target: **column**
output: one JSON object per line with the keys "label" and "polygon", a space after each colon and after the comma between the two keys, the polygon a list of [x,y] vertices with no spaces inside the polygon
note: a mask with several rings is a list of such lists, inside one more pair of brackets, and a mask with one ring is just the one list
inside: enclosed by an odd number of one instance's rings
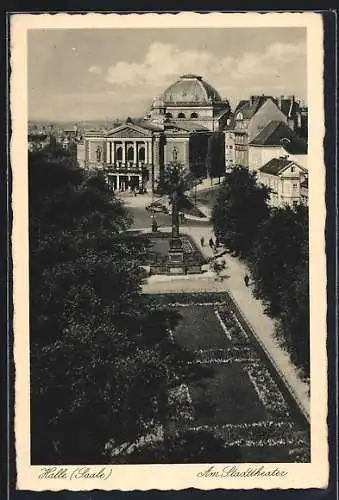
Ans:
{"label": "column", "polygon": [[122,141],[122,164],[124,165],[126,162],[126,142],[124,141]]}
{"label": "column", "polygon": [[149,142],[147,141],[145,141],[145,165],[147,166],[149,162],[148,159],[149,153],[148,155],[149,149],[148,150],[149,145]]}
{"label": "column", "polygon": [[137,161],[138,157],[137,152],[137,144],[135,140],[133,143],[133,164],[137,165]]}
{"label": "column", "polygon": [[151,164],[153,163],[153,153],[152,144],[153,146],[152,139],[148,144],[148,163]]}
{"label": "column", "polygon": [[115,143],[114,139],[111,143],[111,149],[110,147],[111,154],[110,159],[111,157],[111,163],[115,165]]}
{"label": "column", "polygon": [[108,142],[106,144],[106,163],[109,164],[111,163],[111,159],[110,150],[111,144],[112,143]]}

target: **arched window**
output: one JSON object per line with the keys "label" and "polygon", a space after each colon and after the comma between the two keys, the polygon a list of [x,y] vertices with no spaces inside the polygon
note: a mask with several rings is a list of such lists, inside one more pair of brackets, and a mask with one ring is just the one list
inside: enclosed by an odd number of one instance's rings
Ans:
{"label": "arched window", "polygon": [[129,146],[127,152],[127,161],[134,161],[134,148],[131,146]]}
{"label": "arched window", "polygon": [[139,161],[145,161],[145,149],[144,147],[140,147],[139,152]]}
{"label": "arched window", "polygon": [[169,113],[169,112],[165,114],[165,117],[168,118],[173,118],[173,117],[172,113]]}
{"label": "arched window", "polygon": [[178,114],[178,118],[186,118],[185,114],[181,112],[179,113]]}
{"label": "arched window", "polygon": [[117,146],[116,153],[116,161],[122,161],[122,148],[120,145],[118,148]]}
{"label": "arched window", "polygon": [[191,113],[191,118],[192,118],[195,119],[193,118],[198,118],[198,114],[196,112],[192,112],[194,113]]}
{"label": "arched window", "polygon": [[243,120],[243,116],[242,113],[238,113],[236,117],[237,120]]}

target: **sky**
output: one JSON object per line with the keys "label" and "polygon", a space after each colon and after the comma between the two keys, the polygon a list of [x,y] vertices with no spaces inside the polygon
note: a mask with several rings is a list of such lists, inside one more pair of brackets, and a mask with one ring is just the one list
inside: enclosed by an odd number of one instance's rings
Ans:
{"label": "sky", "polygon": [[28,35],[28,116],[30,120],[51,121],[107,120],[145,115],[154,97],[161,95],[169,85],[176,81],[183,73],[194,73],[200,75],[215,88],[223,98],[229,99],[233,108],[239,101],[253,94],[282,95],[294,95],[299,99],[307,100],[306,77],[306,28],[225,28],[147,29],[77,29],[29,30]]}

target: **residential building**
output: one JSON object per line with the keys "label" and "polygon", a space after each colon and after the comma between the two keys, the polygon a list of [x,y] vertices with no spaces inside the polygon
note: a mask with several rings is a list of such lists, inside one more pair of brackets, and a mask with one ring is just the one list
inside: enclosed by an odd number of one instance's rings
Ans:
{"label": "residential building", "polygon": [[248,165],[250,170],[256,171],[262,166],[274,158],[281,157],[289,154],[289,161],[295,161],[307,169],[307,145],[306,141],[298,136],[285,122],[274,120],[268,123],[252,140],[249,144],[249,158]]}
{"label": "residential building", "polygon": [[305,205],[308,205],[308,177],[303,181],[301,182],[300,187],[300,202]]}
{"label": "residential building", "polygon": [[281,121],[287,124],[287,118],[277,105],[273,97],[262,95],[260,96],[252,95],[249,100],[242,100],[236,108],[232,116],[226,120],[225,135],[225,156],[226,170],[235,165],[249,166],[249,144],[252,140],[270,121],[274,120]]}
{"label": "residential building", "polygon": [[284,114],[287,118],[287,123],[289,127],[301,137],[307,140],[308,128],[308,108],[303,104],[299,101],[297,101],[294,95],[287,96],[281,95],[275,99],[276,102],[279,108]]}
{"label": "residential building", "polygon": [[31,133],[29,134],[28,135],[28,150],[32,152],[32,151],[36,151],[41,150],[50,145],[51,141],[51,139],[50,135],[46,134],[36,133]]}
{"label": "residential building", "polygon": [[276,207],[282,206],[286,204],[293,206],[302,202],[302,196],[305,196],[302,185],[308,176],[307,170],[296,162],[292,161],[287,157],[281,157],[279,158],[273,158],[260,168],[258,172],[258,182],[260,182],[266,186],[271,190],[269,202],[271,206]]}

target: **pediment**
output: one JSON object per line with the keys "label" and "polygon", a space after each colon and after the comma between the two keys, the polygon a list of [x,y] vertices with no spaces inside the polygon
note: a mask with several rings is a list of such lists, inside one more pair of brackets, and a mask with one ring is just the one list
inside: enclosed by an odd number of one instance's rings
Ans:
{"label": "pediment", "polygon": [[128,124],[124,124],[109,131],[106,135],[107,138],[138,138],[151,137],[152,135],[151,131],[147,129],[133,125]]}

